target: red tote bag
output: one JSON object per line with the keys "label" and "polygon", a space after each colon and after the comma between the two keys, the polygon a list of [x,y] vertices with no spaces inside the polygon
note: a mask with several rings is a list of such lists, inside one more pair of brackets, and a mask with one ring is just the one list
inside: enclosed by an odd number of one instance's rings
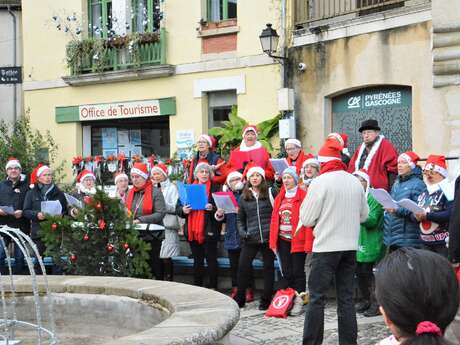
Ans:
{"label": "red tote bag", "polygon": [[296,293],[294,289],[290,288],[282,289],[277,291],[277,292],[273,298],[269,308],[265,314],[266,317],[271,317],[286,318],[290,309],[291,309]]}

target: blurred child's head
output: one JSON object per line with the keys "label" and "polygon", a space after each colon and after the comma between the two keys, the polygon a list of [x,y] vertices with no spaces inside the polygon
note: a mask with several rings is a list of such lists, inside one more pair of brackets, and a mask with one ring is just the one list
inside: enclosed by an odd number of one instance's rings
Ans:
{"label": "blurred child's head", "polygon": [[442,335],[457,313],[459,302],[459,288],[457,278],[449,262],[441,255],[425,250],[409,248],[402,248],[391,253],[378,265],[376,273],[376,296],[386,323],[395,337],[404,345],[418,344],[423,345],[436,345],[447,344]]}

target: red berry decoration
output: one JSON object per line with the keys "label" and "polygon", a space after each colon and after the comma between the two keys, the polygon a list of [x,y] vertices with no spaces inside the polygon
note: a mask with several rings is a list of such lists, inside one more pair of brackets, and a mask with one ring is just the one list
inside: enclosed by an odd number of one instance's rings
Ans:
{"label": "red berry decoration", "polygon": [[86,205],[90,205],[91,204],[93,200],[92,197],[88,196],[85,196],[83,199],[83,200]]}
{"label": "red berry decoration", "polygon": [[108,252],[112,252],[113,250],[113,245],[111,244],[107,244],[107,250]]}
{"label": "red berry decoration", "polygon": [[105,223],[104,219],[99,219],[98,222],[98,226],[101,231],[103,231],[106,227],[106,221]]}
{"label": "red berry decoration", "polygon": [[83,238],[84,241],[88,241],[89,239],[89,238],[88,234],[85,234]]}
{"label": "red berry decoration", "polygon": [[76,262],[77,258],[77,256],[73,254],[70,256],[70,261],[72,262]]}
{"label": "red berry decoration", "polygon": [[102,207],[102,203],[98,202],[96,205],[96,209],[99,210],[101,210],[103,206]]}
{"label": "red berry decoration", "polygon": [[58,228],[58,224],[56,223],[52,223],[51,225],[51,229],[52,231],[56,231]]}
{"label": "red berry decoration", "polygon": [[123,249],[126,250],[130,249],[129,248],[129,244],[128,243],[124,243],[123,245]]}

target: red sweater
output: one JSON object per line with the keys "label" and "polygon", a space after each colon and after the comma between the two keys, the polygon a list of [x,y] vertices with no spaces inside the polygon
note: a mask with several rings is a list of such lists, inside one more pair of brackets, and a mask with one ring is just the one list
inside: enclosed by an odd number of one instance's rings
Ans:
{"label": "red sweater", "polygon": [[[300,188],[298,188],[296,194],[292,199],[291,219],[292,229],[291,253],[302,252],[311,252],[313,243],[313,230],[309,227],[302,226],[296,234],[296,231],[299,220],[299,210],[302,202],[307,193]],[[279,228],[280,222],[279,211],[282,201],[285,197],[285,191],[283,188],[279,193],[275,199],[273,207],[272,218],[270,229],[270,234],[269,243],[270,247],[273,251],[277,251],[277,245],[279,237]]]}
{"label": "red sweater", "polygon": [[[388,174],[391,173],[397,174],[397,162],[398,154],[392,143],[388,139],[383,138],[378,149],[375,153],[370,162],[369,167],[367,167],[368,173],[370,177],[370,183],[373,188],[382,188],[389,191],[389,185]],[[356,167],[356,162],[359,161],[360,145],[352,157],[348,167],[348,172],[352,173],[357,170]]]}

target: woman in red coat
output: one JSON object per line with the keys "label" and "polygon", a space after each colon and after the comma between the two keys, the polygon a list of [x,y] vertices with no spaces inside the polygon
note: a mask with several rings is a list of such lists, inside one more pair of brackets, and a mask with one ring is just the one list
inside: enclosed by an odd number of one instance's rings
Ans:
{"label": "woman in red coat", "polygon": [[301,226],[298,229],[299,221],[299,210],[303,200],[306,195],[305,191],[298,187],[298,182],[299,178],[294,167],[289,167],[283,171],[282,178],[284,187],[277,196],[274,201],[269,243],[271,249],[276,253],[281,266],[282,274],[281,288],[285,288],[290,287],[297,291],[297,295],[291,315],[302,312],[303,298],[306,287],[305,262],[306,256],[306,252],[311,252],[313,241],[312,229]]}
{"label": "woman in red coat", "polygon": [[269,161],[270,157],[268,152],[257,139],[257,128],[253,125],[247,125],[244,129],[242,134],[243,140],[239,147],[233,150],[230,155],[229,162],[227,166],[227,171],[237,170],[243,173],[247,164],[251,162],[253,166],[258,166],[264,169],[266,180],[272,180],[274,176],[274,172]]}

